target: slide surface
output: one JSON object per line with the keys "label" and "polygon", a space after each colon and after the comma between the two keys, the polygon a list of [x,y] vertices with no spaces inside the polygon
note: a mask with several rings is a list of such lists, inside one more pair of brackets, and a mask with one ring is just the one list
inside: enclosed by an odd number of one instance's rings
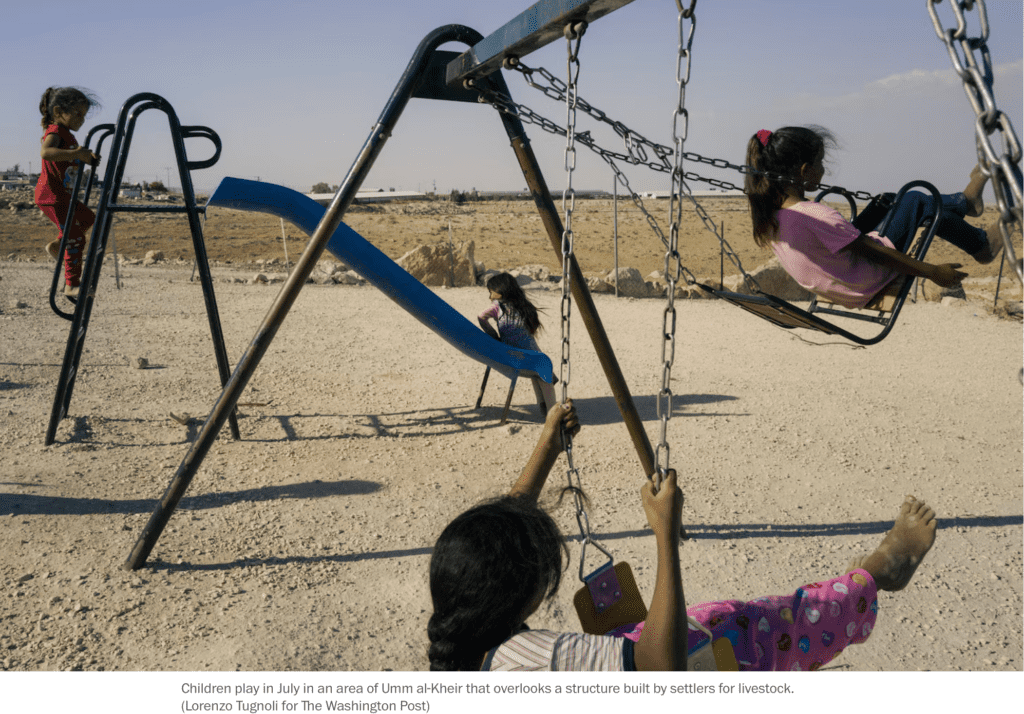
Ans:
{"label": "slide surface", "polygon": [[[551,360],[543,353],[513,348],[493,339],[343,222],[328,241],[326,248],[422,323],[468,357],[487,365],[510,378],[517,374],[553,382],[553,372]],[[220,206],[239,210],[264,212],[286,219],[311,236],[327,209],[303,194],[275,184],[225,177],[208,201],[206,206]]]}

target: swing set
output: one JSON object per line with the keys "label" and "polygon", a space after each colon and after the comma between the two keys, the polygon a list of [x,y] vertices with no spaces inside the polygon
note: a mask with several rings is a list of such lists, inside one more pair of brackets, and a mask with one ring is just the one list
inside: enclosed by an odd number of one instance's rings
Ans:
{"label": "swing set", "polygon": [[[698,283],[681,262],[679,248],[683,200],[687,200],[749,282],[753,283],[722,234],[690,192],[686,180],[700,180],[722,187],[736,187],[682,170],[684,159],[749,172],[755,170],[684,151],[688,120],[685,102],[695,24],[695,0],[686,7],[678,0],[677,102],[672,116],[673,148],[653,143],[590,105],[578,95],[579,46],[588,24],[633,0],[541,0],[487,38],[465,26],[449,25],[433,31],[420,43],[397,86],[280,293],[244,354],[124,565],[127,570],[142,567],[170,517],[301,290],[411,98],[490,103],[497,110],[554,249],[561,255],[562,273],[560,385],[565,402],[571,382],[570,313],[575,300],[646,475],[659,487],[669,467],[668,423],[672,415],[671,374],[676,350],[676,283]],[[575,194],[572,184],[577,142],[598,153],[610,166],[665,246],[666,305],[663,314],[661,350],[662,375],[657,404],[662,433],[655,449],[650,444],[575,257],[573,222]],[[568,484],[574,487],[576,512],[582,544],[579,573],[583,586],[574,599],[585,632],[604,633],[618,626],[643,620],[647,611],[627,563],[615,563],[612,554],[593,538],[581,495],[571,436],[564,434]],[[988,159],[981,162],[994,184],[1004,220],[1003,233],[1008,255],[1014,256],[1007,226],[1020,219],[1020,147],[1004,115],[997,112],[983,122],[979,117],[979,153]],[[718,296],[782,327],[806,327],[860,341],[857,337],[816,316],[820,313],[854,317],[835,308],[814,304],[806,311],[767,295],[741,295],[718,291]],[[566,187],[562,194],[562,216],[555,207],[522,125],[524,121],[565,137]],[[666,237],[618,166],[619,161],[671,173],[670,226]],[[566,126],[562,128],[512,100],[501,72],[502,68],[521,72],[529,84],[566,103]],[[527,68],[520,58],[564,35],[567,43],[567,80],[563,82],[547,71]],[[588,132],[576,133],[576,118],[579,110],[611,126],[624,142],[625,154],[598,147]],[[691,669],[736,669],[736,662],[726,641],[713,642],[690,656]],[[893,296],[881,334],[865,343],[877,342],[889,332],[912,284],[905,280]],[[1009,153],[1000,158],[991,148],[981,151],[982,131],[1002,130]],[[920,257],[927,250],[939,220],[936,214],[912,251]],[[818,200],[832,191],[845,195],[855,213],[855,200],[876,197],[824,185]],[[607,561],[586,575],[586,553],[592,545]],[[979,43],[941,32],[936,19],[936,29],[951,48],[954,40],[977,50]],[[436,49],[447,42],[462,42],[471,48],[461,54]],[[896,201],[910,188],[935,189],[922,181],[903,187]],[[994,109],[994,101],[983,100],[981,109]],[[971,69],[964,84],[977,81]],[[976,2],[983,18],[985,4]],[[953,2],[962,24],[962,10]],[[986,86],[991,97],[991,72]]]}

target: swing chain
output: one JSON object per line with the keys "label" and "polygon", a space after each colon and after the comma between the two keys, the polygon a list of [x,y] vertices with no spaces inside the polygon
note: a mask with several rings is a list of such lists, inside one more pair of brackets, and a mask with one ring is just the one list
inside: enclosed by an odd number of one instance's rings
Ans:
{"label": "swing chain", "polygon": [[[646,208],[640,195],[633,190],[625,173],[619,167],[616,161],[624,161],[634,165],[643,165],[653,170],[663,172],[675,172],[674,163],[667,157],[675,155],[671,148],[652,142],[619,122],[609,119],[604,112],[593,107],[577,94],[576,108],[581,109],[596,119],[610,125],[625,143],[627,153],[614,152],[597,145],[589,131],[575,133],[575,140],[598,154],[609,166],[635,205],[664,246],[668,249],[669,241],[655,219]],[[489,103],[497,109],[536,126],[551,134],[566,135],[567,130],[504,94],[499,94],[488,88],[474,86],[481,94],[481,101]],[[757,294],[763,292],[757,282],[743,267],[738,255],[731,247],[719,228],[687,188],[686,195],[706,229],[717,237],[725,255],[741,274],[749,289]],[[506,67],[522,73],[526,82],[546,95],[561,101],[566,101],[565,83],[543,68],[533,69],[519,61]],[[722,159],[708,158],[696,153],[684,151],[681,156],[687,160],[710,165],[716,168],[732,169],[744,174],[764,175],[774,179],[791,180],[787,176],[758,170],[748,166],[732,164]],[[683,171],[682,179],[704,182],[720,188],[743,192],[743,187],[727,181],[704,177],[693,172]],[[850,192],[842,188],[820,184],[818,189],[835,191],[863,200],[871,200],[875,196],[866,192]],[[698,282],[692,272],[684,266],[678,266],[688,285]],[[542,86],[533,80],[533,73],[539,73],[549,83]],[[658,160],[647,160],[645,146],[651,148]]]}
{"label": "swing chain", "polygon": [[[671,373],[674,362],[676,346],[676,325],[675,292],[681,269],[679,250],[679,236],[682,219],[682,197],[685,188],[683,165],[684,144],[688,131],[688,114],[685,104],[686,86],[689,80],[691,61],[691,50],[696,25],[695,0],[686,11],[677,0],[679,40],[678,45],[676,78],[678,89],[678,99],[673,115],[674,168],[671,175],[669,240],[665,255],[666,305],[663,315],[661,358],[663,368],[661,388],[658,393],[657,412],[661,422],[660,440],[655,449],[655,470],[652,476],[655,490],[659,490],[669,468],[670,447],[668,441],[668,422],[671,418],[672,405]],[[689,19],[689,30],[685,30],[685,23]]]}
{"label": "swing chain", "polygon": [[[564,156],[567,184],[562,196],[562,206],[564,214],[564,225],[561,244],[562,252],[562,297],[560,309],[561,323],[561,353],[560,374],[562,402],[568,400],[568,388],[571,377],[570,345],[571,289],[571,274],[570,267],[574,253],[574,235],[572,225],[573,212],[575,207],[575,192],[572,185],[573,172],[576,164],[575,131],[577,103],[577,86],[580,69],[578,56],[582,37],[586,29],[586,22],[566,24],[564,32],[567,44],[566,125],[566,145]],[[570,438],[566,444],[572,443]]]}
{"label": "swing chain", "polygon": [[[965,92],[976,116],[975,137],[978,156],[983,173],[991,178],[1000,216],[999,224],[1004,246],[1019,279],[1024,281],[1021,265],[1017,261],[1009,229],[1013,223],[1021,224],[1024,201],[1022,194],[1022,175],[1018,165],[1022,158],[1021,144],[1009,117],[997,107],[993,91],[994,75],[988,46],[989,26],[984,0],[951,0],[950,5],[956,20],[956,28],[944,29],[936,7],[943,0],[929,0],[928,9],[937,35],[946,45],[954,70],[962,80]],[[979,36],[968,37],[965,11],[978,10]],[[1001,154],[993,145],[991,135],[1000,131],[1002,150]],[[975,52],[980,54],[980,64]]]}
{"label": "swing chain", "polygon": [[[574,236],[572,225],[575,197],[572,180],[576,159],[576,131],[577,90],[580,67],[578,56],[581,40],[587,26],[585,22],[567,24],[564,31],[567,43],[566,125],[565,167],[567,178],[567,185],[562,198],[562,205],[565,217],[562,238],[562,300],[561,304],[562,350],[560,373],[563,403],[567,401],[571,371],[570,354],[571,276],[570,268],[574,254]],[[582,581],[587,545],[593,545],[610,557],[608,553],[592,539],[588,515],[585,508],[579,472],[573,462],[573,447],[571,435],[563,429],[562,437],[567,463],[567,480],[573,496],[577,522],[582,539],[582,547],[580,559],[580,577]]]}
{"label": "swing chain", "polygon": [[[652,170],[664,173],[674,172],[674,148],[654,142],[616,120],[612,119],[603,111],[593,106],[582,97],[577,97],[577,107],[597,121],[608,124],[623,141],[626,153],[614,152],[597,145],[587,132],[578,133],[577,140],[607,160],[614,159],[636,165],[643,165]],[[531,68],[520,61],[507,68],[522,74],[527,84],[552,99],[561,102],[565,101],[565,83],[543,67]],[[564,135],[566,130],[530,109],[507,98],[488,93],[484,99],[507,113],[519,116],[521,120],[539,126],[548,133]],[[682,154],[685,160],[725,170],[732,170],[744,175],[762,175],[774,180],[794,180],[787,175],[758,170],[752,167],[687,151]],[[687,180],[703,182],[718,188],[743,192],[743,187],[725,180],[706,177],[688,171],[684,176]],[[859,200],[869,201],[877,195],[864,191],[852,192],[840,187],[821,184],[812,190],[831,190],[850,195]],[[545,84],[536,81],[535,74],[542,78]],[[656,158],[648,160],[648,149]]]}

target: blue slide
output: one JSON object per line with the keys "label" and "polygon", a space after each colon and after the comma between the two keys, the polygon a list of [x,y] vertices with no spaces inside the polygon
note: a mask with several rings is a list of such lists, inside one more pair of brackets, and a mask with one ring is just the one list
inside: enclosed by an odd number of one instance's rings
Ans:
{"label": "blue slide", "polygon": [[[468,357],[485,364],[510,378],[516,375],[538,377],[548,383],[553,383],[553,372],[551,360],[543,353],[513,348],[490,337],[343,222],[328,241],[326,248],[422,323]],[[264,212],[286,219],[311,236],[327,209],[305,195],[275,184],[225,177],[208,201],[207,206],[220,206],[238,210]]]}

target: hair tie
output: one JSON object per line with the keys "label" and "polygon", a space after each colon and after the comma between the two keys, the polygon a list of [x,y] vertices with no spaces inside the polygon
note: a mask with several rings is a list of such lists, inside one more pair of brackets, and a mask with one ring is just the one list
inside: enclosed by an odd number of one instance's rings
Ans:
{"label": "hair tie", "polygon": [[766,147],[769,140],[773,132],[763,129],[755,133],[757,137],[763,147]]}

